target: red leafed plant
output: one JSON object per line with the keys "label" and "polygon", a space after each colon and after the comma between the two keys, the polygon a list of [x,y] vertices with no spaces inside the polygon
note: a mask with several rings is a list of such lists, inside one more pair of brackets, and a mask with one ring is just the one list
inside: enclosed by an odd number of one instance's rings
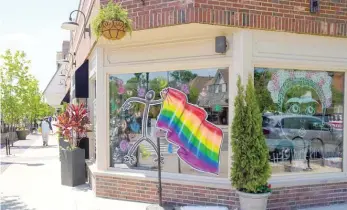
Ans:
{"label": "red leafed plant", "polygon": [[87,109],[84,108],[84,104],[82,103],[78,105],[71,104],[67,107],[66,111],[59,115],[58,118],[58,123],[54,125],[59,128],[59,132],[63,135],[65,139],[69,141],[71,148],[77,147],[80,139],[80,138],[85,137],[87,132],[89,132],[90,122],[88,115]]}

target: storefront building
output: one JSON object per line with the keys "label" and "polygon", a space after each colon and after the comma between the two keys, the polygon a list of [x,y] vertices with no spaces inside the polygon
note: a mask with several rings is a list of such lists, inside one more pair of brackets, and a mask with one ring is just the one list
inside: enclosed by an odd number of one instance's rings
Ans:
{"label": "storefront building", "polygon": [[[130,109],[125,111],[120,107],[130,97],[144,98],[149,89],[155,92],[154,100],[161,99],[160,91],[168,87],[179,89],[187,95],[188,102],[206,109],[208,121],[212,122],[224,132],[220,152],[220,169],[218,175],[200,172],[190,167],[177,156],[178,147],[167,141],[162,131],[156,128],[160,105],[151,105],[146,125],[147,137],[155,143],[158,137],[164,160],[162,169],[163,201],[168,204],[224,205],[232,208],[238,206],[238,198],[230,184],[231,148],[230,143],[231,125],[234,113],[234,99],[237,90],[236,83],[238,74],[244,84],[249,79],[254,79],[259,105],[263,115],[263,129],[269,149],[269,158],[272,168],[271,182],[274,191],[269,199],[268,209],[288,209],[347,202],[347,144],[347,138],[343,131],[347,129],[344,122],[347,103],[345,102],[347,61],[347,7],[345,1],[320,1],[320,14],[310,13],[309,3],[301,3],[294,1],[208,1],[204,0],[178,1],[145,1],[122,1],[122,5],[128,9],[134,21],[134,33],[120,41],[96,40],[93,35],[84,37],[81,29],[72,36],[70,51],[76,53],[77,68],[87,61],[89,72],[89,91],[88,105],[94,128],[90,135],[88,168],[89,179],[96,196],[153,203],[157,203],[157,181],[156,152],[150,141],[142,141],[134,154],[137,163],[130,165],[123,160],[131,147],[139,138],[143,129],[142,121],[145,105],[135,102]],[[79,3],[89,22],[104,1],[86,0]],[[218,51],[216,37],[225,37],[226,51]]]}

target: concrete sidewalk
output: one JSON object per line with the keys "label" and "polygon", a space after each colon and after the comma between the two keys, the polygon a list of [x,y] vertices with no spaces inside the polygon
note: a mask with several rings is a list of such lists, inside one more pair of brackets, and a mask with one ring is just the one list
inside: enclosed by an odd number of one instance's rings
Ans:
{"label": "concrete sidewalk", "polygon": [[37,134],[38,135],[29,135],[26,140],[18,140],[13,143],[13,146],[10,147],[10,156],[6,155],[6,148],[5,146],[1,148],[0,156],[1,162],[1,175],[10,165],[12,163],[7,161],[10,160],[18,155],[23,153],[33,144],[41,138],[41,135]]}
{"label": "concrete sidewalk", "polygon": [[[7,157],[1,153],[1,162],[8,166],[7,170],[2,173],[0,181],[1,191],[1,209],[4,210],[87,210],[112,210],[117,209],[121,210],[125,209],[130,210],[144,210],[151,204],[114,200],[110,199],[96,198],[90,188],[87,184],[72,188],[60,185],[60,170],[59,153],[56,136],[50,136],[49,147],[43,147],[41,136],[37,135],[27,137],[31,140],[19,141],[13,150],[12,156]],[[347,205],[336,205],[334,206],[304,209],[306,210],[338,210],[347,209]]]}
{"label": "concrete sidewalk", "polygon": [[[1,209],[6,210],[11,210],[18,209],[29,210],[33,209],[38,210],[97,210],[115,209],[144,210],[150,204],[132,202],[120,201],[108,199],[96,198],[88,185],[84,185],[72,188],[60,185],[60,170],[59,153],[57,143],[57,138],[54,136],[50,136],[49,147],[43,147],[41,137],[28,136],[35,142],[23,141],[21,143],[23,147],[28,147],[25,151],[9,157],[1,156],[1,162],[6,162],[9,166],[6,171],[2,173],[0,181],[1,191]],[[25,142],[29,145],[24,145]]]}

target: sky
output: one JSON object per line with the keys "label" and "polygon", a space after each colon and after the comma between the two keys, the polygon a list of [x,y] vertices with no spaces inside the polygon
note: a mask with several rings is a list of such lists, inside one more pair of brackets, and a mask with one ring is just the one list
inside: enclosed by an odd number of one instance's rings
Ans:
{"label": "sky", "polygon": [[56,71],[56,52],[61,51],[63,40],[69,40],[70,32],[60,28],[62,23],[68,20],[70,12],[78,7],[79,0],[0,0],[0,54],[3,54],[8,48],[12,51],[21,50],[27,54],[27,59],[31,60],[31,66],[30,71],[39,81],[41,90],[43,91]]}

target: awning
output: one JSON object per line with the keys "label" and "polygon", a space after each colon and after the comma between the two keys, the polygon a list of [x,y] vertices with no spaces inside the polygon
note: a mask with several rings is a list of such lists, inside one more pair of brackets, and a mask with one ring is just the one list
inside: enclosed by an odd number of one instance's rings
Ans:
{"label": "awning", "polygon": [[63,105],[64,101],[66,103],[70,103],[70,88],[61,102],[61,105]]}
{"label": "awning", "polygon": [[66,95],[67,90],[65,85],[66,81],[66,77],[62,77],[61,74],[66,71],[65,65],[59,65],[56,71],[47,85],[43,93],[44,98],[45,102],[49,104],[51,106],[57,108],[61,106],[61,103],[63,99]]}
{"label": "awning", "polygon": [[73,82],[73,86],[72,89],[73,91],[71,95],[72,98],[88,98],[89,96],[89,77],[88,60],[86,60],[75,72],[72,78]]}

